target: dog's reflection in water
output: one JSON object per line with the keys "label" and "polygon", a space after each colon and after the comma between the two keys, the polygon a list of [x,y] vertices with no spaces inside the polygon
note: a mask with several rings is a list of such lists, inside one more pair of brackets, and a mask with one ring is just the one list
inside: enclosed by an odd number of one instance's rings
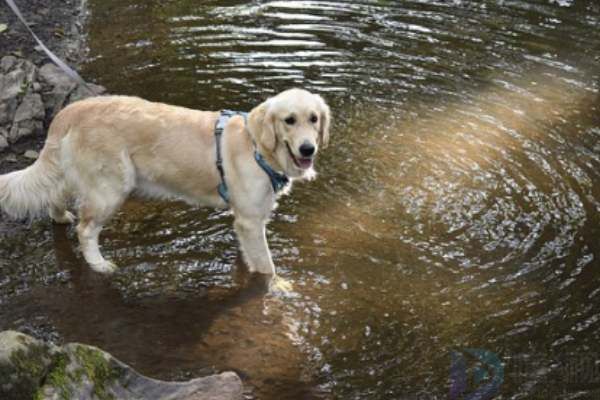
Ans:
{"label": "dog's reflection in water", "polygon": [[[140,297],[127,294],[123,284],[130,281],[135,266],[125,266],[110,278],[83,267],[84,261],[74,251],[72,242],[68,240],[66,226],[54,226],[55,255],[58,265],[71,275],[66,285],[50,285],[34,289],[19,307],[19,315],[43,316],[49,325],[54,326],[64,342],[80,342],[97,346],[107,351],[150,377],[169,380],[231,370],[236,371],[257,394],[264,394],[264,398],[280,398],[281,382],[287,387],[307,388],[302,369],[306,359],[301,350],[294,344],[299,324],[290,310],[288,297],[277,295],[290,288],[285,283],[274,283],[266,275],[249,273],[241,257],[237,257],[232,273],[233,283],[196,292],[181,291],[174,294],[164,281],[166,295],[161,293],[159,288],[152,296]],[[145,275],[141,273],[138,284],[143,285]]]}

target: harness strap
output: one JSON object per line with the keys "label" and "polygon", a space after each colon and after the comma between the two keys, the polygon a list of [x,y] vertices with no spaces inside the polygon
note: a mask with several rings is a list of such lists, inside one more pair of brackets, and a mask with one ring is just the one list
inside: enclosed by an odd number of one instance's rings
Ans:
{"label": "harness strap", "polygon": [[[221,181],[217,189],[221,198],[228,204],[230,199],[228,189],[225,178],[221,147],[221,139],[226,125],[230,118],[237,115],[243,116],[246,122],[248,113],[229,110],[222,110],[215,124],[216,152],[216,164],[220,177]],[[289,184],[290,180],[285,174],[275,171],[267,162],[259,152],[253,139],[254,151],[254,157],[257,163],[269,178],[275,194],[279,193]]]}
{"label": "harness strap", "polygon": [[229,201],[229,196],[228,189],[227,185],[225,181],[221,148],[221,140],[226,124],[231,117],[239,114],[234,111],[228,110],[222,110],[216,122],[215,126],[216,148],[216,164],[220,177],[221,181],[217,189],[220,196],[228,205]]}
{"label": "harness strap", "polygon": [[255,159],[258,164],[265,172],[269,176],[274,192],[277,193],[284,189],[288,185],[290,181],[286,174],[280,173],[276,171],[270,166],[259,152],[255,149],[254,153]]}

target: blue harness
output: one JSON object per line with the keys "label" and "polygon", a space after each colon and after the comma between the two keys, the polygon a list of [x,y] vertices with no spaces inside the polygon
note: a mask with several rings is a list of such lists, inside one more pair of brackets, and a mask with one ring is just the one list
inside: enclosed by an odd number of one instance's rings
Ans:
{"label": "blue harness", "polygon": [[[243,116],[246,122],[248,113],[228,110],[222,110],[215,125],[216,151],[216,164],[221,180],[217,190],[221,198],[228,204],[230,199],[225,177],[221,152],[221,139],[226,125],[229,119],[234,116],[239,115]],[[290,182],[289,178],[284,174],[276,171],[271,167],[257,150],[256,145],[253,140],[254,146],[254,157],[257,163],[269,177],[274,193],[276,194],[283,190]]]}

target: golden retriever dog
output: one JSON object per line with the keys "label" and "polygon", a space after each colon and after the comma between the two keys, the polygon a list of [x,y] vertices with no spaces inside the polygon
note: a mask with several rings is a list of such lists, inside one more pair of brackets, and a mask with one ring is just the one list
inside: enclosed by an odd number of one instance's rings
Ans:
{"label": "golden retriever dog", "polygon": [[[330,109],[321,97],[301,89],[290,89],[270,98],[252,110],[247,117],[236,115],[228,119],[218,140],[214,130],[222,113],[195,110],[123,96],[96,97],[73,103],[61,111],[51,123],[45,145],[35,163],[27,168],[0,176],[0,208],[14,218],[34,217],[47,212],[56,223],[73,223],[75,218],[66,208],[71,199],[77,200],[79,219],[77,230],[81,250],[86,261],[98,273],[111,273],[117,267],[101,255],[98,240],[102,227],[132,193],[155,198],[179,198],[195,206],[230,207],[235,217],[234,227],[249,271],[275,276],[275,269],[266,239],[265,226],[275,205],[278,194],[267,170],[289,178],[288,190],[293,180],[312,178],[315,174],[313,167],[317,151],[326,147],[329,139]],[[227,198],[220,195],[219,188],[223,183],[227,188]],[[217,166],[217,158],[221,158],[222,175]]]}

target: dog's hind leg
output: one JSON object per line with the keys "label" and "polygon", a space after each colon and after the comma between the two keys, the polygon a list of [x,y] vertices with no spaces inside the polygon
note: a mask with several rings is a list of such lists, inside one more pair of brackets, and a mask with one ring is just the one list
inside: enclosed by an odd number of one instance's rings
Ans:
{"label": "dog's hind leg", "polygon": [[100,273],[110,274],[116,270],[116,265],[104,258],[100,252],[99,241],[99,236],[103,226],[118,209],[125,199],[127,194],[122,192],[114,192],[106,191],[101,194],[97,191],[86,194],[82,200],[79,212],[79,223],[77,227],[77,231],[81,250],[86,261],[93,270]]}
{"label": "dog's hind leg", "polygon": [[49,211],[50,216],[55,223],[60,224],[72,224],[75,220],[75,216],[65,208],[61,207],[51,207]]}
{"label": "dog's hind leg", "polygon": [[133,189],[135,182],[135,171],[130,159],[123,153],[119,160],[115,160],[112,164],[108,163],[103,164],[101,170],[86,174],[87,171],[82,171],[77,184],[80,195],[79,222],[77,229],[81,250],[86,261],[95,272],[110,274],[115,271],[116,265],[104,258],[100,251],[99,242],[99,236],[104,224],[109,220],[122,204]]}
{"label": "dog's hind leg", "polygon": [[64,189],[59,199],[53,204],[49,208],[49,214],[51,218],[55,223],[60,224],[71,224],[75,222],[75,217],[72,213],[67,210],[66,203],[66,193]]}

